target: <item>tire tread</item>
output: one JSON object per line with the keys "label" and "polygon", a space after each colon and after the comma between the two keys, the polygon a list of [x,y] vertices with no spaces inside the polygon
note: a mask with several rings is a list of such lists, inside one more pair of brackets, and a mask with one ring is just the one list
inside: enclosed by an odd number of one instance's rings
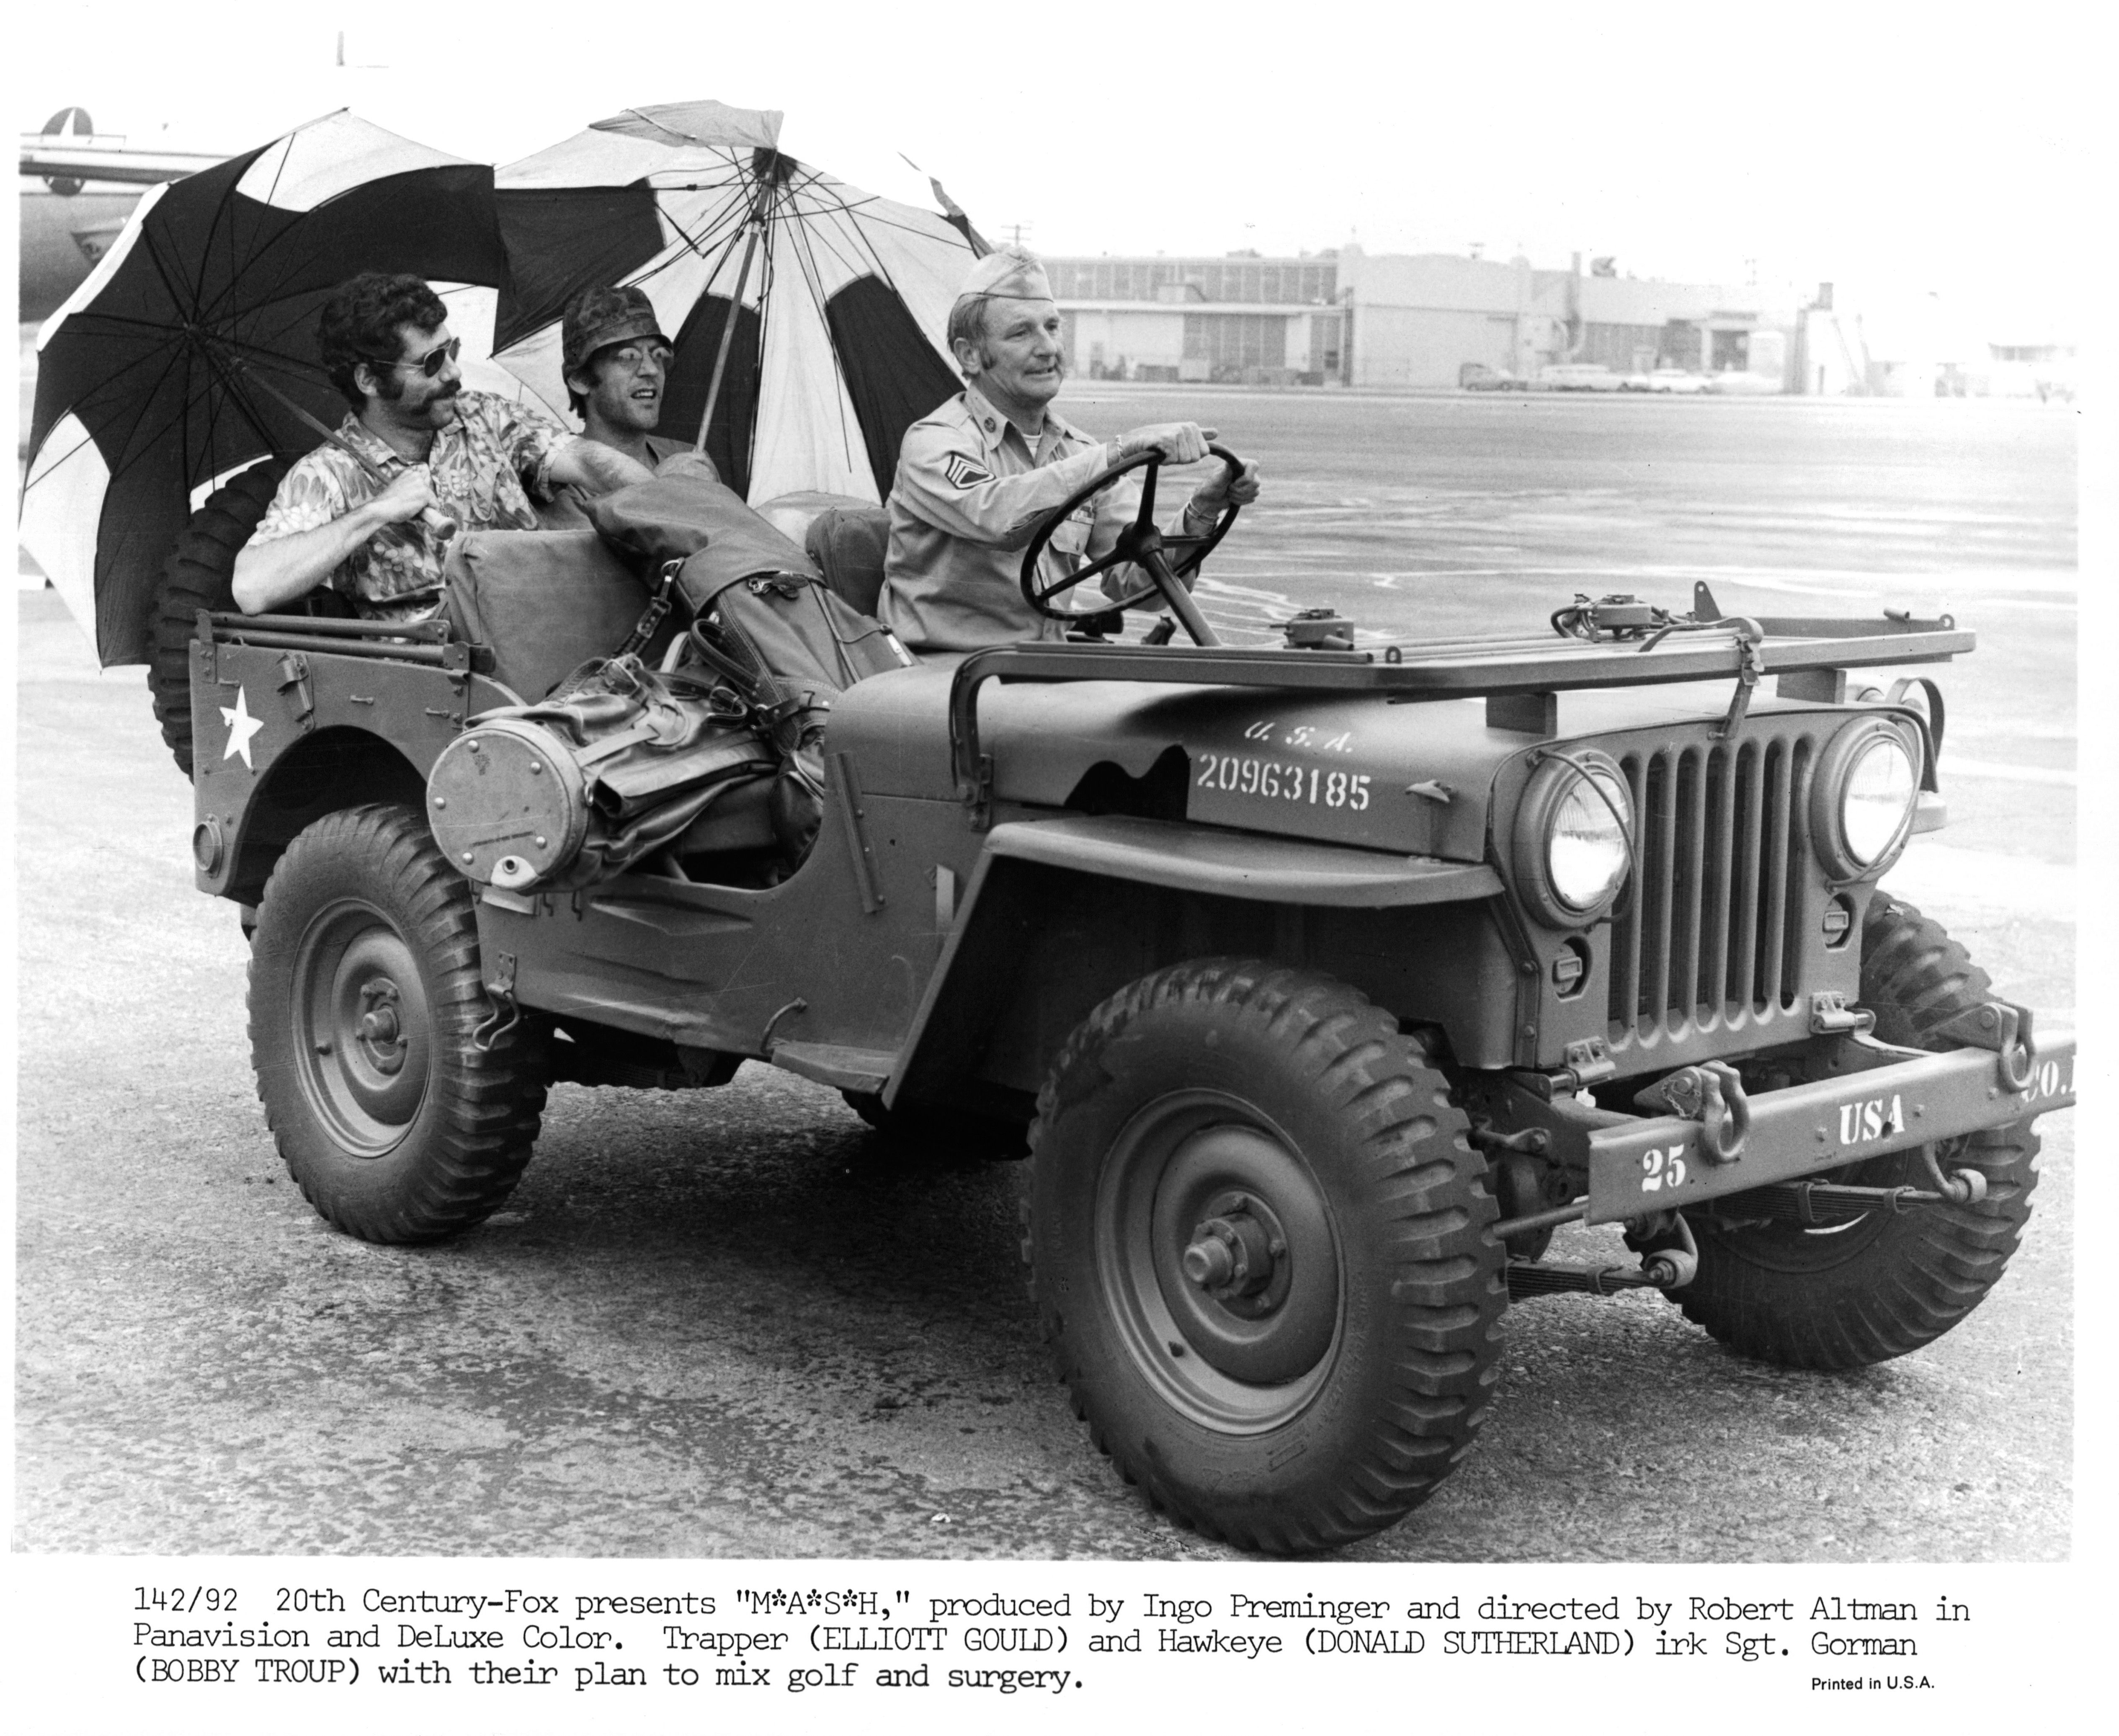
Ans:
{"label": "tire tread", "polygon": [[1062,1084],[1145,1014],[1187,1001],[1224,1009],[1250,1019],[1289,1049],[1291,1066],[1335,1100],[1366,1165],[1360,1181],[1374,1209],[1391,1219],[1393,1343],[1387,1356],[1391,1390],[1361,1425],[1358,1443],[1342,1456],[1335,1475],[1264,1510],[1255,1503],[1216,1505],[1186,1488],[1109,1418],[1096,1374],[1040,1275],[1032,1185],[1023,1189],[1022,1249],[1028,1287],[1057,1370],[1095,1445],[1157,1510],[1180,1524],[1246,1549],[1275,1554],[1308,1553],[1345,1545],[1397,1522],[1431,1494],[1471,1445],[1490,1408],[1506,1290],[1500,1260],[1481,1242],[1498,1209],[1484,1189],[1485,1166],[1464,1136],[1464,1121],[1423,1042],[1401,1035],[1393,1019],[1353,990],[1327,977],[1252,960],[1211,958],[1165,968],[1127,986],[1096,1008],[1068,1038],[1044,1084],[1030,1136],[1033,1163],[1064,1114]]}
{"label": "tire tread", "polygon": [[[274,867],[259,906],[262,945],[253,953],[249,1027],[261,1100],[283,1161],[312,1207],[337,1228],[365,1240],[387,1243],[429,1242],[472,1227],[498,1209],[518,1182],[540,1130],[546,1090],[539,1033],[524,1021],[481,1051],[470,1037],[488,1011],[470,891],[443,857],[420,814],[399,805],[379,804],[340,810],[316,821],[291,842]],[[383,898],[393,898],[412,921],[405,938],[430,972],[429,1017],[434,1034],[429,1089],[444,1093],[422,1147],[386,1199],[369,1198],[335,1186],[328,1163],[314,1160],[306,1148],[324,1138],[294,1085],[276,1090],[272,1082],[291,1071],[280,1056],[293,1034],[280,1009],[285,994],[263,977],[276,965],[272,944],[285,906],[297,919],[308,880],[351,863],[368,872]]]}
{"label": "tire tread", "polygon": [[189,777],[192,772],[190,648],[198,610],[225,610],[233,606],[231,583],[234,563],[269,507],[285,466],[269,459],[239,473],[207,496],[179,534],[161,569],[149,633],[149,686],[152,708],[165,742],[181,772]]}

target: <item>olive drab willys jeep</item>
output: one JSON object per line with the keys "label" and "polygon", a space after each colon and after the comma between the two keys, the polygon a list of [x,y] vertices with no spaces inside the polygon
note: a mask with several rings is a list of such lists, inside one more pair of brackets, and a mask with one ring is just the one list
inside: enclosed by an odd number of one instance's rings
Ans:
{"label": "olive drab willys jeep", "polygon": [[[1703,585],[1683,615],[1628,598],[1577,599],[1538,634],[1381,644],[1323,615],[1290,622],[1284,648],[1219,645],[1183,583],[1213,540],[1159,536],[1148,502],[1120,546],[1193,642],[1114,643],[1032,579],[1042,541],[1085,494],[1049,517],[1024,558],[1025,593],[1075,633],[875,673],[829,694],[820,729],[714,773],[724,791],[668,842],[598,878],[568,867],[573,834],[620,823],[594,754],[507,681],[511,650],[450,627],[200,610],[189,650],[198,887],[247,907],[254,1061],[269,1122],[294,1177],[334,1225],[383,1242],[427,1240],[474,1226],[503,1200],[531,1154],[548,1082],[713,1088],[753,1060],[838,1088],[870,1121],[935,1140],[1027,1140],[1023,1247],[1039,1321],[1094,1440],[1162,1510],[1246,1548],[1293,1553],[1337,1545],[1394,1523],[1436,1488],[1487,1413],[1507,1304],[1536,1294],[1654,1287],[1732,1349],[1788,1367],[1843,1369],[1912,1352],[1950,1329],[1997,1282],[2029,1216],[2038,1113],[2073,1102],[2073,1038],[2034,1025],[1933,921],[1879,885],[1913,833],[1940,826],[1940,694],[1921,678],[1866,685],[1862,671],[1940,662],[1974,646],[1950,620],[1726,619]],[[657,578],[605,573],[584,555],[580,584],[607,655]],[[791,842],[761,796],[795,745],[808,764],[814,838]],[[1589,1267],[1546,1258],[1556,1225],[1621,1224],[1637,1264]],[[874,575],[833,572],[824,581],[872,608]]]}

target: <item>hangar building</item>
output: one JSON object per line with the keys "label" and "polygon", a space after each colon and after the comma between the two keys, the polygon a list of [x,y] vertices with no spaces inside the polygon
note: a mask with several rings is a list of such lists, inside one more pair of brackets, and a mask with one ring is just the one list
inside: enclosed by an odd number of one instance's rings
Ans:
{"label": "hangar building", "polygon": [[1621,374],[1669,365],[1702,373],[1747,372],[1766,390],[1789,388],[1790,342],[1798,313],[1756,288],[1622,278],[1592,271],[1535,269],[1525,258],[1501,262],[1443,254],[1370,254],[1352,246],[1298,257],[1072,257],[1046,260],[1076,369],[1090,377],[1372,387],[1455,388],[1470,364],[1527,378],[1556,361],[1602,363]]}

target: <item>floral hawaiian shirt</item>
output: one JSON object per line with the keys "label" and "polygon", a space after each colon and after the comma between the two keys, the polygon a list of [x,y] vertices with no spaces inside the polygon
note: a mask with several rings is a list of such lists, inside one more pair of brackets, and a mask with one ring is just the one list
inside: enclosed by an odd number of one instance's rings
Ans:
{"label": "floral hawaiian shirt", "polygon": [[[574,438],[543,411],[496,395],[466,389],[457,397],[457,418],[438,433],[427,462],[438,507],[463,530],[537,528],[538,517],[531,499],[550,499],[549,465]],[[373,462],[380,478],[334,444],[322,444],[298,462],[286,475],[252,539],[253,545],[318,528],[377,495],[410,465],[349,413],[337,433]],[[361,615],[379,620],[412,622],[435,613],[441,599],[447,545],[417,520],[386,527],[332,571],[327,583],[350,599]]]}

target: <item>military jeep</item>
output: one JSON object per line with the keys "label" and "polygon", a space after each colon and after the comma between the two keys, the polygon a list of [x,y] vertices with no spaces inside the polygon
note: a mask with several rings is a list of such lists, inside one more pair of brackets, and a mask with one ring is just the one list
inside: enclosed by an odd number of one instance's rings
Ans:
{"label": "military jeep", "polygon": [[[549,1083],[713,1088],[755,1061],[837,1088],[871,1122],[911,1139],[1026,1146],[1023,1251],[1039,1320],[1092,1439],[1167,1514],[1245,1548],[1282,1553],[1330,1548],[1392,1525],[1429,1495],[1468,1448],[1491,1404],[1506,1305],[1537,1294],[1656,1288],[1733,1350],[1791,1367],[1842,1369],[1913,1352],[1950,1329],[1998,1281],[2029,1214],[2038,1115],[2074,1102],[2072,1037],[2035,1028],[1936,923],[1879,886],[1913,833],[1940,826],[1940,694],[1923,677],[1866,685],[1862,671],[1936,664],[1974,648],[1952,620],[1728,619],[1702,585],[1681,615],[1630,598],[1575,599],[1543,633],[1386,644],[1325,615],[1289,622],[1285,647],[1221,645],[1185,583],[1214,539],[1159,536],[1147,506],[1118,549],[1170,616],[1141,643],[1103,638],[1108,618],[1078,613],[1069,639],[1002,646],[865,678],[832,699],[819,833],[796,861],[740,801],[705,830],[596,884],[540,881],[539,823],[471,841],[429,777],[488,713],[533,699],[504,683],[505,649],[427,625],[200,610],[188,649],[198,888],[244,907],[257,1086],[281,1153],[315,1209],[350,1234],[396,1243],[463,1232],[501,1205],[530,1159]],[[1621,1224],[1633,1262],[1576,1265],[1546,1257],[1556,1226]],[[1024,559],[1026,595],[1050,614],[1075,613],[1035,583],[1037,547],[1087,494],[1050,516]],[[516,742],[517,783],[558,771]]]}

